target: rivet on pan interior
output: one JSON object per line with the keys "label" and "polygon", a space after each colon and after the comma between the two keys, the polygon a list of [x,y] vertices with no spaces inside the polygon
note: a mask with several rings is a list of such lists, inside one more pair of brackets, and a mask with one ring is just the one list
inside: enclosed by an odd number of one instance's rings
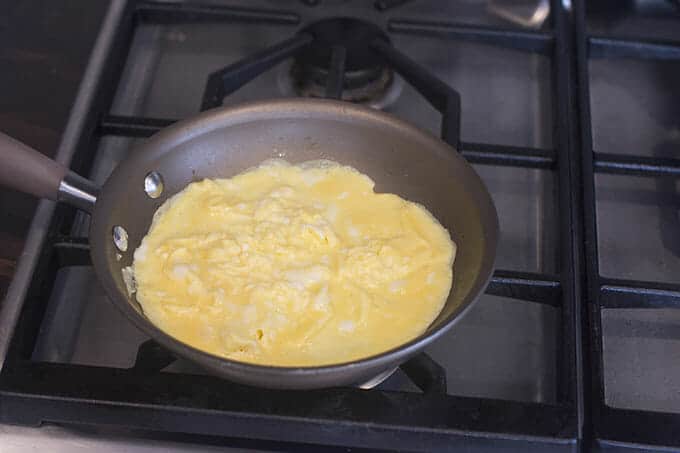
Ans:
{"label": "rivet on pan interior", "polygon": [[115,245],[119,251],[124,252],[128,249],[128,235],[126,230],[121,226],[117,225],[113,227],[113,240]]}
{"label": "rivet on pan interior", "polygon": [[158,198],[162,194],[164,187],[162,176],[156,171],[150,171],[146,176],[144,180],[144,189],[147,195],[151,198]]}

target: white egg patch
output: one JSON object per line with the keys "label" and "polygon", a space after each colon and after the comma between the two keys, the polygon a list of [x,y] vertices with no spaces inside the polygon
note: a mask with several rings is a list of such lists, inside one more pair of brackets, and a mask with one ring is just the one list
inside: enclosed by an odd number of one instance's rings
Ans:
{"label": "white egg patch", "polygon": [[338,325],[338,330],[343,333],[349,333],[354,332],[355,328],[355,323],[351,320],[342,320]]}

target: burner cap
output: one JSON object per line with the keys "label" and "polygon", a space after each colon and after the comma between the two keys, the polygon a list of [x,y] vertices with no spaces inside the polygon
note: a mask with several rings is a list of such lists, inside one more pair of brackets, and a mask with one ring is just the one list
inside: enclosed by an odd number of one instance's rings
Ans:
{"label": "burner cap", "polygon": [[380,66],[376,61],[376,57],[367,44],[376,39],[382,39],[389,42],[389,38],[377,25],[359,20],[348,18],[336,18],[323,20],[312,24],[301,30],[314,36],[314,42],[299,54],[296,60],[301,64],[319,68],[328,68],[331,57],[332,47],[341,46],[346,49],[346,58],[345,67],[348,72],[365,71],[372,71],[374,75],[380,73]]}
{"label": "burner cap", "polygon": [[337,46],[345,47],[346,53],[342,100],[368,104],[379,108],[387,104],[386,99],[392,100],[396,99],[395,90],[399,85],[395,83],[395,78],[391,69],[378,59],[368,44],[375,39],[381,39],[390,42],[385,32],[375,24],[351,18],[335,18],[316,22],[301,30],[314,36],[314,41],[296,56],[290,70],[293,88],[298,95],[309,97],[324,97],[333,48]]}

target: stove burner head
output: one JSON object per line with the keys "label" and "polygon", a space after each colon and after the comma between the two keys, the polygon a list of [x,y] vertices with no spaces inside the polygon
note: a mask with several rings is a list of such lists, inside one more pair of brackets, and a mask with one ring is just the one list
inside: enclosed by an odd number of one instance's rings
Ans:
{"label": "stove burner head", "polygon": [[314,35],[314,40],[310,45],[297,55],[289,71],[293,91],[300,96],[309,97],[324,97],[329,74],[333,49],[342,46],[346,52],[342,99],[348,101],[367,104],[377,108],[381,108],[392,102],[398,96],[401,84],[397,81],[391,69],[378,59],[368,44],[378,38],[389,43],[389,39],[383,30],[371,23],[349,18],[325,19],[312,24],[301,31]]}
{"label": "stove burner head", "polygon": [[387,35],[377,26],[371,23],[349,18],[336,18],[323,20],[312,24],[301,30],[314,36],[314,42],[300,53],[296,59],[299,64],[312,67],[316,70],[327,70],[330,63],[332,48],[336,46],[341,46],[345,48],[347,53],[345,67],[348,72],[362,72],[366,77],[377,76],[382,66],[376,61],[376,57],[369,47],[369,43],[376,39],[380,39],[389,42]]}

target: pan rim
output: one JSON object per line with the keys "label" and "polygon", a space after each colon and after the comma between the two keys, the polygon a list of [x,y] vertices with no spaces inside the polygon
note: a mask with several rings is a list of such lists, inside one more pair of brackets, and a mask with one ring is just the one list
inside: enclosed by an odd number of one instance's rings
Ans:
{"label": "pan rim", "polygon": [[[227,365],[243,374],[254,373],[260,376],[279,377],[308,377],[332,374],[354,368],[378,369],[394,362],[401,363],[450,330],[467,313],[487,287],[495,267],[499,227],[497,211],[487,187],[473,168],[454,148],[429,132],[384,112],[345,102],[325,99],[306,99],[292,98],[249,102],[230,107],[219,107],[178,122],[164,129],[147,140],[136,153],[142,152],[145,147],[174,147],[217,128],[262,119],[282,118],[287,115],[299,119],[301,114],[316,118],[324,115],[362,117],[369,121],[404,130],[437,151],[451,156],[462,166],[472,173],[485,200],[482,207],[489,218],[488,230],[483,233],[485,246],[481,259],[480,269],[470,290],[461,298],[461,302],[441,325],[430,331],[426,331],[406,342],[377,354],[351,361],[314,366],[287,366],[265,365],[239,361],[220,356],[194,347],[175,338],[162,330],[145,317],[136,311],[121,293],[108,269],[103,239],[95,235],[92,240],[91,254],[96,275],[106,291],[107,296],[138,328],[172,352],[203,365],[207,362],[217,369]],[[106,196],[106,188],[116,175],[124,173],[127,166],[134,165],[134,159],[125,159],[113,172],[103,187],[102,194]],[[98,222],[103,216],[96,207],[92,216],[91,231],[96,231]],[[315,386],[288,386],[284,388],[310,388]],[[200,356],[203,361],[197,361],[193,356]]]}

